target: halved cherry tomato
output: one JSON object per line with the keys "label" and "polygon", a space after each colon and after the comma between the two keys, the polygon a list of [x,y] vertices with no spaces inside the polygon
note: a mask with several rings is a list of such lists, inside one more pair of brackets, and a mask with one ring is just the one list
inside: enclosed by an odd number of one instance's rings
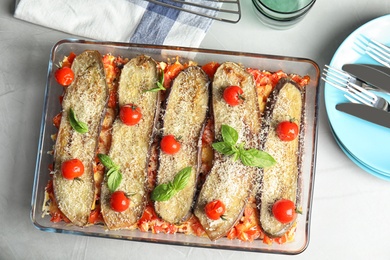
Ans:
{"label": "halved cherry tomato", "polygon": [[236,106],[242,104],[244,100],[243,94],[243,90],[238,86],[230,86],[226,88],[225,89],[223,93],[223,98],[227,104],[231,105],[232,106]]}
{"label": "halved cherry tomato", "polygon": [[286,199],[280,199],[273,204],[272,208],[272,212],[274,216],[279,222],[284,223],[289,223],[293,221],[295,219],[296,215],[296,209],[295,204],[293,201]]}
{"label": "halved cherry tomato", "polygon": [[208,75],[209,79],[213,79],[214,75],[216,71],[220,65],[219,63],[215,62],[210,62],[202,66],[203,71]]}
{"label": "halved cherry tomato", "polygon": [[63,177],[67,179],[72,180],[81,176],[84,172],[84,166],[82,162],[78,159],[72,159],[65,161],[62,163],[61,170]]}
{"label": "halved cherry tomato", "polygon": [[120,110],[120,118],[123,123],[130,126],[136,125],[141,119],[142,115],[141,110],[139,107],[134,104],[125,104]]}
{"label": "halved cherry tomato", "polygon": [[283,121],[278,124],[276,130],[276,132],[281,141],[291,141],[295,139],[298,136],[299,132],[298,125],[294,122],[290,120],[288,121]]}
{"label": "halved cherry tomato", "polygon": [[122,212],[129,208],[130,202],[130,200],[127,196],[123,191],[114,191],[116,192],[112,193],[110,200],[110,205],[113,210],[117,212]]}
{"label": "halved cherry tomato", "polygon": [[206,204],[205,208],[205,212],[208,218],[212,220],[217,220],[221,218],[224,214],[226,210],[225,206],[223,202],[219,200],[214,200]]}
{"label": "halved cherry tomato", "polygon": [[67,67],[64,67],[57,69],[54,75],[56,80],[59,84],[63,86],[67,86],[71,84],[74,79],[74,73],[71,68]]}
{"label": "halved cherry tomato", "polygon": [[174,136],[175,135],[165,135],[161,140],[160,144],[161,150],[165,153],[172,155],[177,153],[180,149],[181,145]]}

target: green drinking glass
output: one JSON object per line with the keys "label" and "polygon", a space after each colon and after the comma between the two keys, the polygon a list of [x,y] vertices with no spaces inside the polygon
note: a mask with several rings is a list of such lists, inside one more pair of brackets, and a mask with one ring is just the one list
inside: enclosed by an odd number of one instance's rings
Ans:
{"label": "green drinking glass", "polygon": [[261,22],[270,27],[276,29],[288,29],[292,27],[302,20],[314,4],[316,0],[252,0],[253,4],[254,10]]}

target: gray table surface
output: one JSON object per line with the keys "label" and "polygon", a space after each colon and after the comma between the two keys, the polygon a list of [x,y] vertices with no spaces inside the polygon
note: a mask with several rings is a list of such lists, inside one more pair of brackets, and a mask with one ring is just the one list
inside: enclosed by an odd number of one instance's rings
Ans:
{"label": "gray table surface", "polygon": [[[0,5],[0,161],[1,168],[0,189],[0,259],[240,259],[285,259],[289,256],[174,246],[41,232],[33,226],[30,219],[30,205],[44,90],[49,56],[51,47],[58,41],[73,36],[25,22],[13,18],[14,0],[1,0]],[[390,231],[390,183],[367,174],[346,157],[334,141],[329,128],[321,90],[321,100],[319,120],[317,163],[309,247],[301,254],[290,258],[303,259],[390,259],[389,235]],[[246,0],[241,2],[243,17],[238,24],[230,24],[215,22],[203,41],[201,47],[226,50],[303,57],[316,61],[320,67],[329,62],[337,48],[348,35],[361,25],[377,17],[390,13],[390,0],[319,0],[304,20],[294,28],[286,31],[278,31],[264,27],[257,19],[252,10],[251,1]]]}

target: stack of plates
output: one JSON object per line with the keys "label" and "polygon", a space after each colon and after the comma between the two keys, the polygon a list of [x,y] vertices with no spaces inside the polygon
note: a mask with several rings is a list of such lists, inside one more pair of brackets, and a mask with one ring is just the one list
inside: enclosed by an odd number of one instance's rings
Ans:
{"label": "stack of plates", "polygon": [[[371,123],[336,110],[335,106],[339,103],[349,102],[344,96],[343,92],[326,83],[324,93],[326,110],[328,115],[330,125],[335,139],[340,147],[351,160],[365,171],[380,178],[390,181],[390,129]],[[340,46],[336,52],[330,64],[332,67],[339,68],[348,63],[361,63],[378,64],[367,55],[361,55],[356,51],[355,44],[356,39],[359,35],[363,35],[390,46],[390,15],[386,15],[371,21],[365,24],[352,33]],[[375,93],[385,98],[390,102],[390,94],[377,93]]]}

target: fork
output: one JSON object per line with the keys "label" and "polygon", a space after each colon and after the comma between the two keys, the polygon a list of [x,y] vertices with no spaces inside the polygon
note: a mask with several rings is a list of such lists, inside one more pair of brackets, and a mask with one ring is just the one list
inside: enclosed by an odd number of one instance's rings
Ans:
{"label": "fork", "polygon": [[380,109],[387,111],[390,111],[390,106],[387,100],[374,94],[363,87],[351,81],[351,76],[347,73],[341,70],[325,65],[322,79],[329,84],[345,92],[344,96],[351,102],[356,103],[360,103]]}
{"label": "fork", "polygon": [[[353,83],[365,89],[366,90],[374,90],[374,91],[387,93],[385,90],[378,88],[375,86],[367,84],[348,73],[340,69],[335,68],[328,65],[325,65],[325,66],[323,74],[325,76],[329,75],[326,73],[331,73],[332,78],[334,79],[336,78],[342,82],[344,82],[344,86],[345,85],[349,82]],[[323,78],[324,82],[325,81],[327,80]]]}
{"label": "fork", "polygon": [[381,64],[385,66],[390,68],[390,47],[387,46],[375,40],[369,38],[363,35],[359,35],[356,40],[355,45],[356,45],[356,49],[359,53],[366,54],[367,54],[372,58]]}

